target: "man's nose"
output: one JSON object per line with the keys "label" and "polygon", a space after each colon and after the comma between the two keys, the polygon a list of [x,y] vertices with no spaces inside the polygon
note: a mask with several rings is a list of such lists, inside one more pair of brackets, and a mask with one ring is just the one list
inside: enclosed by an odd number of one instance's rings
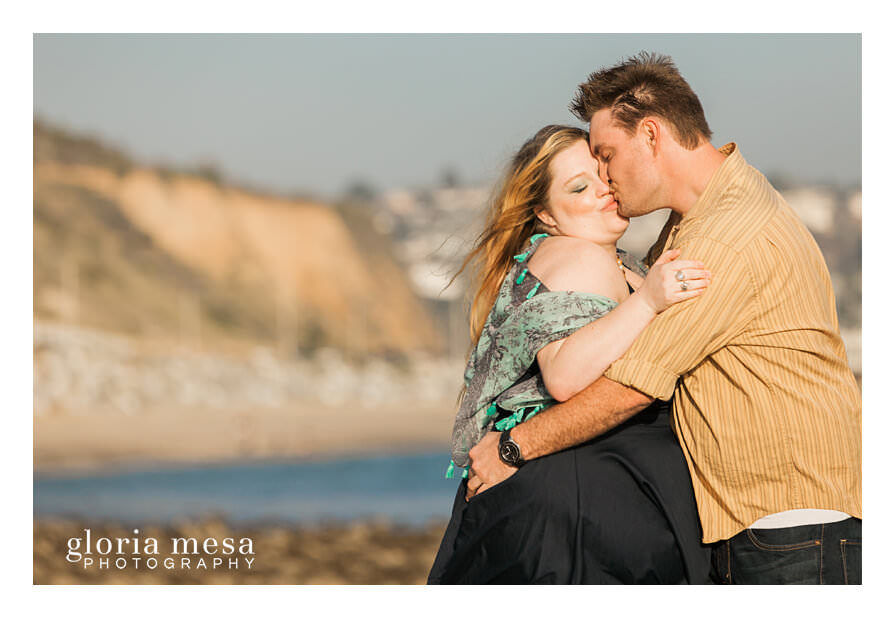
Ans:
{"label": "man's nose", "polygon": [[604,169],[601,164],[598,168],[598,177],[600,181],[597,188],[597,192],[600,196],[604,195],[610,191],[610,184],[608,179],[608,175],[605,174]]}
{"label": "man's nose", "polygon": [[598,174],[600,178],[607,187],[611,184],[611,180],[608,172],[608,168],[602,161],[598,161]]}

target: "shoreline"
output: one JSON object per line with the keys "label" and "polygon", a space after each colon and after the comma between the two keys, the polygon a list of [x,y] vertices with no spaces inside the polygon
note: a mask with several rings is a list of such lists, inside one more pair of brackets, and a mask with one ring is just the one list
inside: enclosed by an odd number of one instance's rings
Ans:
{"label": "shoreline", "polygon": [[56,480],[109,477],[138,472],[152,472],[175,471],[185,469],[209,469],[235,467],[257,467],[353,460],[364,460],[384,457],[424,455],[440,451],[444,452],[445,462],[450,456],[450,444],[434,443],[421,443],[418,445],[398,450],[391,448],[364,450],[335,450],[310,454],[282,455],[202,459],[186,458],[145,459],[99,460],[66,460],[65,465],[34,465],[33,472],[34,480]]}
{"label": "shoreline", "polygon": [[279,461],[306,461],[397,454],[411,454],[444,450],[448,454],[455,409],[452,403],[408,402],[404,404],[369,408],[330,407],[316,404],[298,404],[283,408],[224,411],[217,409],[169,409],[128,416],[110,411],[67,411],[63,414],[33,416],[33,470],[35,477],[79,476],[138,468],[214,467],[236,464],[264,464]]}

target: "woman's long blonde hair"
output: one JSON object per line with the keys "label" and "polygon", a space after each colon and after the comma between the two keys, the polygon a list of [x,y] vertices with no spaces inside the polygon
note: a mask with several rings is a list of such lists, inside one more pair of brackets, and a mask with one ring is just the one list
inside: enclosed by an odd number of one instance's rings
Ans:
{"label": "woman's long blonde hair", "polygon": [[552,181],[549,166],[555,156],[578,141],[588,139],[587,132],[578,128],[560,125],[548,125],[540,130],[522,146],[515,156],[490,206],[485,228],[476,240],[475,245],[462,264],[454,279],[471,265],[473,294],[470,308],[469,327],[473,346],[479,338],[488,315],[495,301],[503,280],[513,264],[513,258],[524,246],[529,237],[546,229],[537,216],[539,209],[547,207],[548,192]]}

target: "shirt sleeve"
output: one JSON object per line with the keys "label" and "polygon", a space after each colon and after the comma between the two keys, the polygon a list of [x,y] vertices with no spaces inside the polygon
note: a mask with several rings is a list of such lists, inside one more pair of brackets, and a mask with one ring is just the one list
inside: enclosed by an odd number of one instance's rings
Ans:
{"label": "shirt sleeve", "polygon": [[634,388],[656,399],[670,400],[679,377],[693,369],[710,355],[725,346],[746,327],[757,306],[754,280],[748,261],[728,246],[707,238],[691,238],[682,243],[684,259],[700,260],[712,274],[712,281],[708,289],[701,296],[678,303],[659,314],[636,340],[627,353],[609,367],[604,375],[612,380]]}

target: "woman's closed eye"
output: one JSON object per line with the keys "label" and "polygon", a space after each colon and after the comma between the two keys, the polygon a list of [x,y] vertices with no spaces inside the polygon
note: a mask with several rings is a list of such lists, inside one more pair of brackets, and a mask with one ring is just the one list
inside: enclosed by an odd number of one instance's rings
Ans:
{"label": "woman's closed eye", "polygon": [[573,193],[580,193],[584,191],[587,187],[586,183],[583,185],[576,185],[572,190]]}

